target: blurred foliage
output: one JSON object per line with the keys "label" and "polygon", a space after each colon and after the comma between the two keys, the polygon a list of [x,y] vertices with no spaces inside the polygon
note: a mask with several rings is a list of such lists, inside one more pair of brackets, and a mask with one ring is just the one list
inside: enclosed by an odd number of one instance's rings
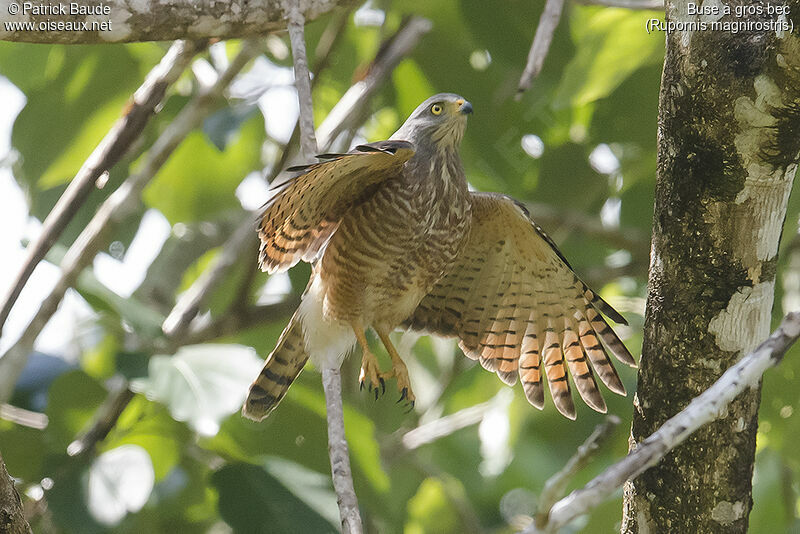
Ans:
{"label": "blurred foliage", "polygon": [[[241,418],[236,408],[259,365],[249,346],[263,357],[271,350],[288,317],[277,316],[203,345],[165,353],[159,325],[178,295],[211,265],[232,224],[243,213],[234,191],[245,176],[276,164],[282,148],[272,129],[281,119],[268,95],[285,88],[262,76],[255,83],[267,106],[232,98],[184,141],[143,194],[143,206],[108,238],[127,248],[147,207],[161,211],[174,229],[139,292],[121,298],[85,270],[76,289],[96,313],[79,367],[38,385],[47,395],[48,426],[40,431],[0,420],[0,450],[31,499],[44,494],[50,513],[36,517],[34,530],[61,532],[337,532],[338,514],[329,476],[323,394],[316,372],[303,372],[278,410],[260,425]],[[361,135],[371,141],[388,137],[420,101],[438,91],[460,92],[475,106],[461,151],[470,182],[476,189],[500,191],[568,213],[600,218],[611,233],[618,225],[643,237],[625,251],[557,220],[544,224],[574,266],[625,314],[632,326],[618,328],[634,353],[640,346],[655,169],[657,109],[663,38],[644,33],[643,21],[653,13],[568,4],[540,76],[519,103],[513,97],[544,2],[510,0],[502,5],[476,0],[372,2],[385,15],[380,25],[359,24],[366,12],[350,16],[324,70],[317,75],[314,97],[317,122],[321,121],[376,54],[381,43],[410,13],[430,18],[433,28],[372,101]],[[512,389],[464,358],[452,343],[422,338],[416,343],[410,369],[420,402],[409,415],[388,395],[377,400],[357,390],[358,361],[353,357],[343,365],[345,418],[357,491],[368,531],[385,533],[510,532],[532,511],[543,482],[563,464],[603,417],[580,405],[575,423],[560,417],[549,402],[543,413],[530,407],[518,386]],[[36,218],[43,218],[151,67],[158,62],[167,45],[47,46],[0,43],[0,72],[25,93],[28,102],[14,124],[12,144],[20,156],[13,170]],[[791,446],[800,439],[798,416],[800,357],[796,348],[765,380],[751,526],[760,533],[797,529],[800,463]],[[171,90],[166,103],[131,152],[110,172],[109,185],[95,192],[59,240],[58,250],[71,243],[109,192],[138,167],[136,163],[197,88],[188,72]],[[106,381],[115,374],[131,380],[136,393],[110,431],[89,454],[69,456],[66,448],[89,428],[110,393]],[[211,301],[208,317],[224,317],[279,283],[255,271],[255,257],[244,258]],[[408,451],[401,437],[413,427],[485,401],[490,406],[482,422]],[[609,410],[624,420],[608,444],[572,484],[577,487],[626,452],[632,399],[608,396]],[[619,528],[621,494],[572,527],[581,532],[609,532]],[[779,282],[800,268],[797,247],[786,239],[779,267]],[[795,282],[777,287],[775,318],[782,316],[781,302],[797,303],[799,290]],[[308,50],[313,52],[333,17],[326,17],[307,25]],[[289,274],[292,295],[302,292],[309,270],[301,264]],[[800,200],[792,199],[784,236],[795,236]],[[291,64],[275,45],[267,57],[274,72]],[[635,390],[635,371],[621,370],[628,392]],[[214,45],[226,57],[239,45],[233,42]],[[202,60],[216,66],[220,54],[206,54]],[[15,398],[20,407],[34,409],[23,396]]]}

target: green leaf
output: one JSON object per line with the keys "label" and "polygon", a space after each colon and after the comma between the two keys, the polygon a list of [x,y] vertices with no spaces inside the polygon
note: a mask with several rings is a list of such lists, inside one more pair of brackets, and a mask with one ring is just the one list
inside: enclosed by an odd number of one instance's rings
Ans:
{"label": "green leaf", "polygon": [[[89,153],[105,134],[112,123],[123,112],[123,104],[141,82],[140,65],[136,63],[126,47],[119,45],[93,46],[89,45],[41,47],[38,51],[14,44],[0,49],[0,64],[10,65],[12,80],[19,81],[27,98],[27,103],[14,124],[12,143],[19,151],[23,159],[20,177],[29,185],[37,185],[42,177],[47,176],[47,183],[62,183],[72,178]],[[3,60],[3,48],[6,55],[12,55],[19,50],[23,51],[23,59]],[[25,71],[42,70],[42,75],[25,75]]]}
{"label": "green leaf", "polygon": [[201,131],[192,132],[177,149],[144,192],[143,197],[146,204],[161,211],[171,222],[209,220],[225,209],[235,208],[240,204],[234,194],[237,186],[248,173],[260,167],[260,148],[264,137],[263,121],[255,115],[244,123],[236,136],[228,136],[228,143],[224,151],[220,151]]}
{"label": "green leaf", "polygon": [[173,356],[157,355],[150,358],[148,377],[133,380],[130,386],[133,390],[165,404],[174,418],[179,421],[185,421],[196,431],[204,435],[213,435],[218,432],[220,420],[239,410],[244,399],[249,385],[258,374],[263,363],[256,355],[254,349],[238,345],[226,345],[208,344],[183,347]]}
{"label": "green leaf", "polygon": [[139,415],[131,424],[121,427],[119,423],[108,437],[103,442],[102,450],[110,450],[121,446],[130,444],[139,446],[146,450],[150,457],[156,481],[162,480],[179,462],[184,448],[191,438],[191,433],[185,424],[175,421],[163,405],[151,402],[138,395],[125,410],[135,412]]}
{"label": "green leaf", "polygon": [[11,476],[21,479],[27,482],[33,482],[41,479],[43,475],[42,470],[43,459],[46,449],[43,431],[16,425],[8,421],[0,420],[0,452]]}
{"label": "green leaf", "polygon": [[154,486],[154,474],[150,456],[142,447],[129,444],[107,451],[96,458],[89,469],[87,489],[87,501],[89,512],[99,523],[109,526],[117,525],[129,512],[136,512],[142,508],[147,501]]}
{"label": "green leaf", "polygon": [[645,21],[652,16],[648,13],[614,8],[574,6],[571,21],[577,52],[567,66],[556,94],[554,106],[580,106],[607,96],[635,71],[643,66],[661,61],[663,56],[664,40],[645,33],[644,28]]}
{"label": "green leaf", "polygon": [[128,100],[128,95],[120,94],[114,99],[107,102],[95,110],[87,117],[85,125],[77,131],[65,148],[40,177],[37,184],[41,189],[47,189],[71,181],[87,158],[97,146],[111,127],[121,116]]}
{"label": "green leaf", "polygon": [[[458,514],[445,490],[445,483],[437,478],[427,478],[421,484],[416,494],[408,503],[409,520],[404,531],[405,534],[423,534],[428,532],[445,533],[451,533],[463,532],[463,528],[460,523]],[[456,480],[450,480],[448,484],[462,490],[458,492],[463,494],[463,488],[459,488]]]}
{"label": "green leaf", "polygon": [[260,467],[246,464],[233,464],[224,467],[212,475],[211,480],[219,493],[219,510],[223,518],[237,533],[274,533],[279,532],[283,534],[302,533],[334,533],[339,530],[319,514],[276,478]]}
{"label": "green leaf", "polygon": [[100,383],[82,371],[75,370],[66,373],[58,377],[49,388],[48,395],[48,403],[45,411],[49,419],[47,434],[63,449],[76,438],[79,433],[84,430],[91,421],[95,413],[107,396],[107,392]]}

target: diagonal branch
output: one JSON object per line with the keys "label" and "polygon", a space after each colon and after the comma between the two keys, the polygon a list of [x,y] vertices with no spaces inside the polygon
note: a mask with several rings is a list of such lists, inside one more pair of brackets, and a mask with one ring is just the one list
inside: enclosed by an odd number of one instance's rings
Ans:
{"label": "diagonal branch", "polygon": [[67,289],[73,285],[77,277],[105,243],[110,229],[125,217],[137,205],[142,191],[188,133],[197,127],[241,69],[260,51],[256,41],[247,40],[239,53],[211,87],[205,88],[186,105],[160,136],[149,151],[139,172],[127,178],[119,188],[103,202],[95,215],[67,252],[61,264],[61,274],[54,287],[46,298],[18,341],[0,359],[0,402],[7,400],[13,391],[14,385],[26,362],[39,333],[56,311]]}
{"label": "diagonal branch", "polygon": [[[361,534],[362,527],[357,498],[354,487],[344,426],[341,387],[341,374],[338,368],[323,367],[321,371],[326,404],[329,452],[333,484],[337,497],[343,534]],[[313,117],[313,105],[311,96],[310,77],[305,51],[304,20],[298,9],[293,9],[289,16],[289,26],[300,112],[301,147],[305,157],[312,157],[318,149],[314,132]]]}
{"label": "diagonal branch", "polygon": [[41,234],[27,247],[25,260],[21,269],[1,302],[0,313],[0,334],[10,311],[37,264],[42,260],[89,195],[98,179],[118,162],[141,133],[165,95],[167,87],[175,82],[188,65],[196,53],[205,48],[206,42],[177,41],[172,45],[159,64],[154,67],[134,94],[124,114],[112,127],[85,162],[44,221]]}
{"label": "diagonal branch", "polygon": [[620,423],[619,417],[610,414],[605,421],[596,427],[592,433],[577,450],[564,467],[547,480],[540,495],[537,507],[538,511],[534,519],[536,525],[540,527],[548,522],[548,515],[553,506],[564,494],[569,483],[580,470],[588,463],[592,456]]}
{"label": "diagonal branch", "polygon": [[527,63],[520,80],[517,92],[517,101],[521,98],[522,94],[529,89],[533,80],[540,72],[550,47],[555,29],[558,25],[563,7],[564,0],[547,0],[544,10],[540,18],[531,48],[527,59]]}
{"label": "diagonal branch", "polygon": [[524,534],[533,534],[539,532],[555,532],[576,518],[589,512],[609,497],[628,480],[636,477],[655,464],[702,426],[724,416],[729,405],[737,396],[748,388],[756,386],[767,369],[780,363],[789,347],[800,337],[800,312],[793,312],[786,315],[779,326],[768,339],[730,368],[708,389],[690,402],[686,408],[668,420],[655,432],[636,446],[626,457],[608,468],[582,488],[574,491],[553,505],[547,518],[538,529],[535,525],[526,530]]}

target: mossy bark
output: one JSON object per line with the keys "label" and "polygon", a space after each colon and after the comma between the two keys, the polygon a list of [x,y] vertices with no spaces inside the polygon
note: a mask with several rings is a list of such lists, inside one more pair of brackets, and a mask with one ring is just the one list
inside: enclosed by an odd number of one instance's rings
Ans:
{"label": "mossy bark", "polygon": [[[687,30],[668,34],[659,108],[659,146],[649,284],[642,354],[631,439],[632,448],[716,381],[725,370],[769,335],[777,253],[790,190],[800,156],[800,37],[800,0],[788,2],[796,32]],[[669,532],[716,533],[746,532],[748,526],[760,391],[753,389],[737,398],[723,417],[695,434],[657,465],[626,485],[622,533]],[[687,1],[668,1],[667,21],[698,22],[699,18],[687,16]],[[761,4],[764,14],[737,18],[733,12],[720,20],[774,20],[778,17],[766,13],[766,4]]]}
{"label": "mossy bark", "polygon": [[31,534],[31,528],[25,519],[23,514],[21,500],[11,479],[1,456],[0,457],[0,532],[6,534]]}

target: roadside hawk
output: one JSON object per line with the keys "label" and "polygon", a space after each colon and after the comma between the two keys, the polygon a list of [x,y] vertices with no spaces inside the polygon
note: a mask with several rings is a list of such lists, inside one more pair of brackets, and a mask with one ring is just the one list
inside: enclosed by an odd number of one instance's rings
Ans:
{"label": "roadside hawk", "polygon": [[[288,169],[296,175],[277,186],[260,219],[260,266],[269,273],[284,271],[302,260],[313,264],[313,272],[299,306],[252,386],[242,411],[245,416],[260,421],[275,408],[310,357],[316,366],[338,367],[357,342],[363,351],[360,381],[377,389],[393,376],[402,397],[413,404],[414,398],[406,366],[388,336],[397,327],[457,338],[463,352],[512,386],[519,376],[529,403],[541,409],[544,405],[544,377],[558,411],[570,418],[576,418],[568,374],[583,400],[596,411],[607,411],[594,374],[613,392],[624,395],[625,389],[605,350],[632,367],[635,361],[599,312],[624,325],[625,319],[578,278],[553,242],[531,218],[522,204],[502,194],[469,192],[458,150],[472,105],[456,94],[438,94],[423,102],[389,140],[359,146],[345,154],[321,154],[323,162]],[[374,328],[391,358],[393,370],[383,373],[368,346],[364,329]]]}

